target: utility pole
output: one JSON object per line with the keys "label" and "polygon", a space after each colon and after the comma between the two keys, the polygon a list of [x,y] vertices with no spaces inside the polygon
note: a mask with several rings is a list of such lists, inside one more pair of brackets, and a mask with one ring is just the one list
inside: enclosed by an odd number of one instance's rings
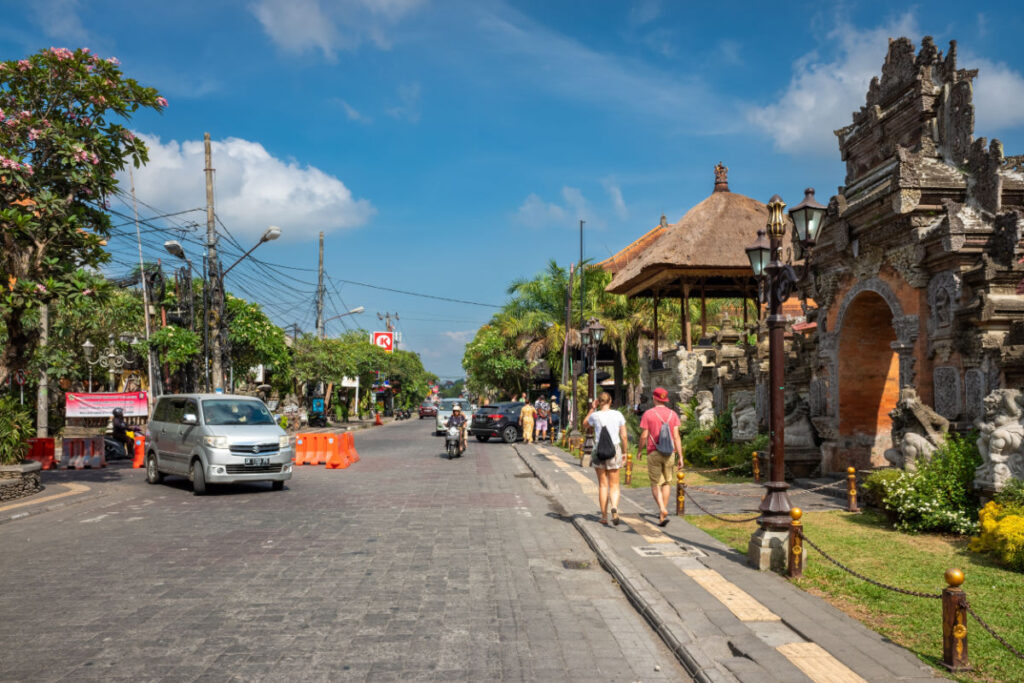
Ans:
{"label": "utility pole", "polygon": [[39,372],[39,378],[37,396],[37,438],[48,438],[48,374],[45,360],[49,331],[49,305],[45,302],[40,309],[39,340],[39,355],[44,361]]}
{"label": "utility pole", "polygon": [[148,384],[147,399],[148,407],[153,408],[153,396],[158,388],[154,380],[153,368],[156,351],[148,346],[151,334],[149,312],[150,314],[149,281],[144,262],[142,250],[141,239],[133,174],[129,166],[130,186],[133,202],[133,208],[134,218],[137,235],[140,264],[140,275],[143,287],[144,321],[147,346],[147,380]]}
{"label": "utility pole", "polygon": [[323,313],[324,301],[323,269],[324,247],[324,231],[319,232],[319,251],[318,282],[316,308],[317,312],[316,323],[317,336],[322,340],[325,336],[325,330]]}
{"label": "utility pole", "polygon": [[212,159],[210,133],[204,133],[205,167],[207,210],[207,244],[210,294],[209,336],[212,360],[212,383],[214,392],[224,390],[224,379],[222,349],[222,333],[223,297],[222,284],[220,280],[220,264],[217,256],[214,203]]}
{"label": "utility pole", "polygon": [[[385,321],[387,331],[394,333],[394,325],[392,319],[397,322],[399,319],[399,315],[397,312],[393,314],[387,313],[382,314],[378,312],[377,315],[378,319]],[[393,334],[393,348],[397,349],[399,340]]]}
{"label": "utility pole", "polygon": [[[570,264],[569,276],[566,299],[566,310],[565,335],[563,345],[563,357],[561,379],[562,387],[567,384],[567,376],[572,377],[573,367],[569,355],[569,344],[572,316],[572,291],[574,275],[574,265]],[[560,391],[562,406],[561,414],[567,423],[560,426],[563,432],[574,435],[575,429],[575,382],[574,380],[572,398],[568,401],[564,391]]]}

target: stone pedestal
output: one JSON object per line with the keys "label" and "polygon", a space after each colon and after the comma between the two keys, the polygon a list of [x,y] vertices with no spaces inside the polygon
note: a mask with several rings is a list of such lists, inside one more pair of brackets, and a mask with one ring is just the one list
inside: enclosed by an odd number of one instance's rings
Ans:
{"label": "stone pedestal", "polygon": [[771,570],[778,571],[786,571],[788,556],[788,531],[766,530],[760,527],[752,536],[748,544],[747,556],[749,565],[761,571]]}

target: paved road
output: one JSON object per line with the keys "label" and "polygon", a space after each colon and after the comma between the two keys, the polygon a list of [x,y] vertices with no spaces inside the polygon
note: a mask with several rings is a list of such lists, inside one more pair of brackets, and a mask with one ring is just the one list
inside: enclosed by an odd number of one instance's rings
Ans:
{"label": "paved road", "polygon": [[[7,583],[2,600],[0,680],[462,680],[616,681],[687,680],[684,671],[629,603],[543,488],[507,445],[471,443],[468,455],[452,462],[441,457],[442,440],[429,435],[426,421],[412,421],[355,435],[362,461],[345,471],[302,467],[282,493],[266,486],[225,487],[209,497],[194,497],[184,480],[152,488],[144,483],[142,470],[104,469],[90,486],[104,496],[0,525],[0,571]],[[47,474],[54,483],[81,473]]]}

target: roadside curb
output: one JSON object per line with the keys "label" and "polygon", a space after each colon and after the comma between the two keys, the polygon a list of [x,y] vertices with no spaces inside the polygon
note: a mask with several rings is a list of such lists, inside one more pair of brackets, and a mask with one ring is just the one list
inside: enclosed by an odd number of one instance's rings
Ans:
{"label": "roadside curb", "polygon": [[[107,496],[105,492],[92,489],[77,496],[70,496],[65,500],[47,505],[41,503],[28,505],[23,509],[7,513],[0,513],[0,525],[28,518],[43,513],[56,511],[82,503],[92,501]],[[45,488],[39,493],[44,493]],[[50,483],[51,487],[56,485]]]}
{"label": "roadside curb", "polygon": [[[722,683],[739,680],[730,673],[722,671],[713,659],[696,646],[696,639],[681,622],[671,623],[663,615],[675,613],[673,609],[664,599],[658,596],[658,591],[642,576],[633,574],[610,547],[588,529],[580,515],[573,513],[570,520],[597,556],[601,565],[616,581],[628,599],[651,626],[693,679],[702,683]],[[551,480],[515,445],[516,454],[543,486],[554,494],[559,494],[558,485]]]}

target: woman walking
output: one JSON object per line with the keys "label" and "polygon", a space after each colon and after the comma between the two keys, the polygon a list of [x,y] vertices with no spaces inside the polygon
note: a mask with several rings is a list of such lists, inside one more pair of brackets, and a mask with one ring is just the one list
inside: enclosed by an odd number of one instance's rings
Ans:
{"label": "woman walking", "polygon": [[522,432],[523,439],[525,443],[532,443],[534,435],[534,419],[537,412],[531,404],[525,403],[521,409],[519,418],[519,422]]}
{"label": "woman walking", "polygon": [[619,411],[611,409],[611,395],[603,391],[592,405],[586,420],[594,429],[595,445],[600,439],[602,430],[606,430],[615,448],[615,455],[607,459],[592,458],[592,462],[598,478],[599,488],[598,493],[602,524],[607,525],[609,506],[613,525],[619,525],[618,507],[620,495],[619,482],[619,469],[623,466],[626,453],[628,449],[626,423],[625,419]]}

